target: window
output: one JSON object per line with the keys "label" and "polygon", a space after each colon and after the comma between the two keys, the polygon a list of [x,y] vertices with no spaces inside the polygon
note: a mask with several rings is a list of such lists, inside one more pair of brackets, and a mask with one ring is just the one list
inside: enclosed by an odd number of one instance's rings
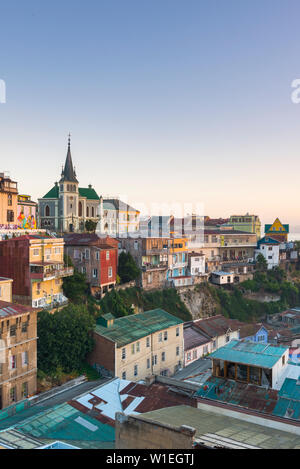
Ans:
{"label": "window", "polygon": [[38,256],[40,251],[38,250],[40,249],[33,249],[33,254],[34,256]]}
{"label": "window", "polygon": [[50,207],[47,205],[46,204],[45,211],[45,216],[48,217],[50,216]]}
{"label": "window", "polygon": [[150,337],[147,337],[146,340],[146,347],[150,347]]}
{"label": "window", "polygon": [[22,366],[28,365],[28,351],[24,351],[23,353],[22,351]]}
{"label": "window", "polygon": [[10,194],[8,194],[8,206],[12,206],[12,195]]}
{"label": "window", "polygon": [[109,267],[108,270],[108,277],[111,278],[112,278],[112,267]]}
{"label": "window", "polygon": [[230,336],[228,335],[226,335],[226,343],[229,342],[230,338]]}
{"label": "window", "polygon": [[98,269],[93,269],[93,277],[96,278],[98,277]]}
{"label": "window", "polygon": [[96,256],[96,260],[100,260],[100,255],[99,251],[96,251],[95,258]]}
{"label": "window", "polygon": [[89,249],[85,249],[85,259],[90,259],[90,250]]}
{"label": "window", "polygon": [[188,352],[187,355],[187,359],[188,361],[191,360],[191,352]]}
{"label": "window", "polygon": [[12,387],[10,390],[10,400],[11,402],[15,402],[16,400],[16,387]]}
{"label": "window", "polygon": [[135,344],[132,344],[131,346],[131,350],[132,354],[135,354]]}
{"label": "window", "polygon": [[193,359],[197,359],[197,349],[193,351]]}
{"label": "window", "polygon": [[216,340],[214,340],[213,343],[213,347],[215,350],[216,346]]}
{"label": "window", "polygon": [[140,352],[140,342],[137,342],[136,345],[136,352]]}
{"label": "window", "polygon": [[203,347],[203,354],[207,354],[208,352],[208,346],[207,345]]}
{"label": "window", "polygon": [[106,260],[109,260],[110,258],[110,252],[108,251],[106,251]]}
{"label": "window", "polygon": [[137,376],[138,374],[138,365],[134,365],[134,376]]}
{"label": "window", "polygon": [[165,361],[165,352],[162,352],[162,356],[161,357],[162,361]]}
{"label": "window", "polygon": [[10,356],[10,369],[16,369],[16,357],[17,356],[14,355]]}
{"label": "window", "polygon": [[126,359],[126,348],[123,348],[122,351],[122,358],[123,360]]}
{"label": "window", "polygon": [[166,330],[164,333],[164,340],[165,342],[168,338],[168,333]]}
{"label": "window", "polygon": [[162,342],[162,332],[160,332],[158,338],[158,342]]}
{"label": "window", "polygon": [[176,337],[180,336],[179,335],[179,328],[180,327],[176,328]]}
{"label": "window", "polygon": [[89,207],[86,207],[86,216],[89,217]]}
{"label": "window", "polygon": [[86,274],[86,268],[84,267],[82,267],[82,273],[85,274]]}
{"label": "window", "polygon": [[285,355],[283,355],[282,358],[282,365],[286,364],[285,363]]}
{"label": "window", "polygon": [[147,362],[147,369],[151,368],[150,367],[150,360],[148,357]]}
{"label": "window", "polygon": [[157,363],[157,355],[153,355],[155,356],[152,356],[152,366],[156,365]]}
{"label": "window", "polygon": [[7,210],[7,222],[13,222],[14,220],[14,212],[11,210]]}
{"label": "window", "polygon": [[178,345],[176,348],[176,356],[179,356],[180,348]]}
{"label": "window", "polygon": [[11,336],[16,336],[16,325],[12,325],[10,328],[10,336],[13,337]]}
{"label": "window", "polygon": [[122,372],[122,379],[125,380],[126,380],[126,371]]}

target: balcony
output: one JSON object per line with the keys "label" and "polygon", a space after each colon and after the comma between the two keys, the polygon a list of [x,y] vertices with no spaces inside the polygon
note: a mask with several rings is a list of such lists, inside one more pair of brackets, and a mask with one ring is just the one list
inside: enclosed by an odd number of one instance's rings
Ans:
{"label": "balcony", "polygon": [[170,265],[170,269],[182,268],[186,268],[188,265],[188,261],[184,262],[176,262]]}
{"label": "balcony", "polygon": [[146,271],[157,270],[163,270],[168,268],[168,263],[166,262],[160,262],[162,263],[154,264],[149,263],[142,265],[142,271]]}
{"label": "balcony", "polygon": [[32,303],[32,307],[35,308],[52,309],[58,307],[64,306],[68,304],[68,298],[67,298],[61,293],[58,294],[45,296],[44,297],[37,300],[33,300]]}
{"label": "balcony", "polygon": [[36,264],[31,264],[30,267],[30,278],[34,280],[39,280],[39,281],[56,279],[58,278],[62,278],[70,276],[72,276],[74,272],[74,268],[73,267],[51,268],[50,269],[43,265],[39,266],[35,265]]}
{"label": "balcony", "polygon": [[158,255],[164,255],[168,253],[168,247],[164,248],[162,247],[158,247],[156,248],[154,247],[150,249],[143,249],[143,256]]}

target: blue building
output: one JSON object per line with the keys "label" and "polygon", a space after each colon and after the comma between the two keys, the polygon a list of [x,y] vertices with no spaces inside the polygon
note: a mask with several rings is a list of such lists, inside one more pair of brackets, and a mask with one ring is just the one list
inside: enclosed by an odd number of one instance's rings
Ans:
{"label": "blue building", "polygon": [[244,340],[253,342],[258,343],[268,343],[268,330],[261,324],[245,324],[240,327],[239,338]]}

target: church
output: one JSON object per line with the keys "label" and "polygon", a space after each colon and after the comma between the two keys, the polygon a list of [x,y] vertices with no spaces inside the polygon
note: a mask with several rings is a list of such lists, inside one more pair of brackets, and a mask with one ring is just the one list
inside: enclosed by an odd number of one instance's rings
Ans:
{"label": "church", "polygon": [[39,227],[47,230],[61,233],[66,232],[84,232],[86,221],[90,220],[97,223],[99,219],[100,198],[90,184],[87,189],[79,187],[79,183],[73,165],[71,153],[70,135],[69,134],[67,155],[64,168],[63,168],[59,182],[55,182],[55,184],[48,193],[38,200],[39,214]]}

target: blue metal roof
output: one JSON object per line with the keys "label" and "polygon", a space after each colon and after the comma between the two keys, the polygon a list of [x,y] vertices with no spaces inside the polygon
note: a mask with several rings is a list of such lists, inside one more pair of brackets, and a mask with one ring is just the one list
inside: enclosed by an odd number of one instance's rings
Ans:
{"label": "blue metal roof", "polygon": [[272,368],[277,363],[280,358],[288,349],[288,347],[279,347],[269,344],[265,344],[248,341],[231,340],[229,343],[209,355],[211,356],[209,357],[242,364],[257,366],[264,368]]}

